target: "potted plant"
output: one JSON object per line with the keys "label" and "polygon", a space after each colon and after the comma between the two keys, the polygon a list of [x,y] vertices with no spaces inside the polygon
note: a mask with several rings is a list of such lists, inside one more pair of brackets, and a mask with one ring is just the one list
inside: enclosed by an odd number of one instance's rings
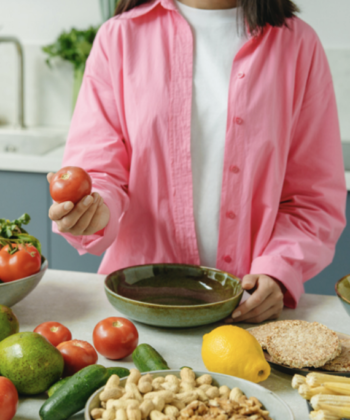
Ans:
{"label": "potted plant", "polygon": [[85,68],[86,61],[90,53],[98,28],[92,26],[85,30],[79,30],[72,28],[70,32],[62,32],[54,43],[43,47],[42,49],[48,56],[46,63],[50,66],[53,59],[57,57],[72,63],[74,70],[73,97],[73,109],[74,109],[82,81]]}

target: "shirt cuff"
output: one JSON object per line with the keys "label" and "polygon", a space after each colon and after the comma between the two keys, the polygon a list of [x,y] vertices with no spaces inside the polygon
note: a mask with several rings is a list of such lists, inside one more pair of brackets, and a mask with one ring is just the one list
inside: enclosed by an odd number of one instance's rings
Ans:
{"label": "shirt cuff", "polygon": [[251,265],[250,274],[265,274],[278,280],[286,288],[286,292],[284,294],[284,305],[290,308],[296,308],[298,302],[301,296],[304,292],[304,288],[301,273],[288,263],[282,256],[261,256],[254,259]]}

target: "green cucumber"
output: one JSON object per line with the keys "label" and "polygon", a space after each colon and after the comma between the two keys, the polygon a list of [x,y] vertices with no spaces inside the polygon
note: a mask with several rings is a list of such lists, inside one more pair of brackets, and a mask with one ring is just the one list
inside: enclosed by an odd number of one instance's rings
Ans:
{"label": "green cucumber", "polygon": [[48,396],[50,397],[63,385],[70,379],[70,377],[66,377],[66,378],[61,379],[52,385],[47,391]]}
{"label": "green cucumber", "polygon": [[146,372],[157,370],[168,370],[170,369],[167,363],[161,355],[151,346],[147,344],[143,343],[138,346],[137,347],[132,354],[132,358],[134,363],[136,367],[141,373]]}
{"label": "green cucumber", "polygon": [[[120,367],[107,367],[108,375],[107,379],[108,381],[109,377],[115,374],[122,378],[129,376],[130,372],[128,369]],[[50,397],[63,385],[71,378],[69,376],[58,381],[50,387],[48,391],[47,392],[48,396]]]}
{"label": "green cucumber", "polygon": [[84,408],[87,401],[93,393],[107,382],[109,376],[109,372],[104,366],[98,365],[91,365],[84,368],[71,377],[44,403],[40,409],[39,413],[41,420],[65,420],[77,412]]}
{"label": "green cucumber", "polygon": [[107,369],[109,376],[109,377],[114,374],[118,375],[119,378],[123,378],[129,376],[130,372],[128,369],[120,367],[108,367]]}

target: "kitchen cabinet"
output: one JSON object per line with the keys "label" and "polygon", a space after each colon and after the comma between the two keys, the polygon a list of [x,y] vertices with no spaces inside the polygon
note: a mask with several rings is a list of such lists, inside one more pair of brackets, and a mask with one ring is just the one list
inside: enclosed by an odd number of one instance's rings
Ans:
{"label": "kitchen cabinet", "polygon": [[[64,270],[90,272],[97,272],[102,257],[86,254],[82,256],[59,235],[52,233],[50,220],[47,215],[51,202],[48,185],[45,173],[37,173],[6,171],[0,171],[0,218],[17,218],[26,211],[32,218],[28,230],[41,241],[43,253],[48,259],[50,268]],[[325,294],[334,295],[334,285],[336,281],[345,275],[350,273],[350,226],[347,226],[338,242],[333,262],[317,276],[305,283],[305,289],[307,293]],[[350,193],[348,193],[347,212],[347,218],[350,218]]]}
{"label": "kitchen cabinet", "polygon": [[[350,225],[347,224],[336,246],[336,250],[334,258],[331,264],[320,273],[312,279],[305,283],[305,290],[307,293],[311,293],[327,295],[331,295],[335,294],[335,289],[334,291],[335,284],[339,279],[350,273]],[[350,193],[348,191],[346,216],[347,220],[350,220]]]}

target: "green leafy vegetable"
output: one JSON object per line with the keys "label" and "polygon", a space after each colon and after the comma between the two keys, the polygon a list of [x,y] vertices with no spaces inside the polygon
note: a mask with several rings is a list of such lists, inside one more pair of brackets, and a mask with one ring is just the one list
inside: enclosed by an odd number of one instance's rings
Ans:
{"label": "green leafy vegetable", "polygon": [[59,57],[64,60],[71,62],[73,65],[75,70],[84,70],[86,61],[90,53],[98,28],[92,26],[85,30],[79,30],[72,28],[70,32],[63,31],[55,42],[42,48],[45,53],[49,56],[46,61],[49,66],[51,64],[51,60],[55,57]]}
{"label": "green leafy vegetable", "polygon": [[30,221],[30,216],[25,213],[19,218],[12,221],[4,219],[0,219],[0,246],[9,245],[15,253],[18,244],[31,244],[36,247],[41,255],[41,245],[38,239],[29,234],[28,234],[26,230],[22,228],[22,225],[27,225]]}

